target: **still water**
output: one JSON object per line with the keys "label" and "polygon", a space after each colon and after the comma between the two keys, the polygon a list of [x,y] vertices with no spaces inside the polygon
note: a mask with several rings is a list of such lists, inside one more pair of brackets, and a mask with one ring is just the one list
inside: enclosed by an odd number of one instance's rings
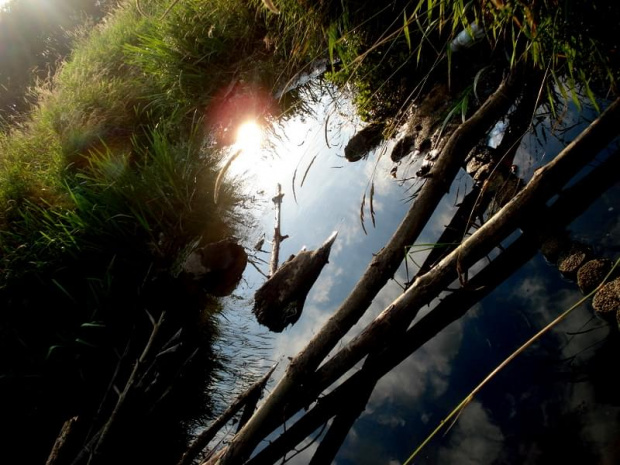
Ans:
{"label": "still water", "polygon": [[[248,197],[248,214],[256,219],[246,246],[250,247],[265,234],[263,250],[269,251],[274,224],[273,197],[279,182],[285,195],[281,209],[282,233],[290,236],[281,245],[282,260],[304,247],[315,249],[334,231],[339,231],[330,259],[308,297],[300,321],[280,334],[271,334],[255,322],[251,313],[253,294],[266,279],[250,265],[236,294],[227,300],[226,325],[245,333],[250,351],[224,343],[222,349],[230,352],[239,367],[262,374],[274,363],[279,363],[274,379],[281,377],[289,358],[295,356],[342,302],[377,251],[386,243],[411,204],[411,197],[422,181],[414,176],[420,161],[402,160],[395,179],[389,174],[394,165],[389,156],[394,141],[384,144],[357,163],[349,163],[342,154],[347,141],[362,125],[347,97],[326,92],[314,105],[315,114],[293,118],[272,130],[272,134],[259,145],[258,139],[247,145],[227,174],[241,181]],[[414,463],[433,464],[620,463],[620,385],[613,374],[619,347],[617,329],[597,319],[587,303],[536,343],[490,382],[447,430],[428,445]],[[566,280],[539,253],[505,282],[378,382],[366,409],[351,430],[336,459],[337,464],[395,464],[402,463],[454,407],[499,364],[530,337],[582,297],[575,284]],[[425,245],[435,242],[472,182],[462,171],[396,275],[375,299],[370,309],[345,339],[350,339],[403,292],[401,286],[413,276],[427,253]],[[616,259],[620,250],[620,223],[617,204],[620,187],[617,183],[570,226],[571,237],[593,246],[597,255]],[[524,179],[529,179],[534,169],[555,156],[585,125],[573,109],[560,122],[542,119],[539,129],[526,137],[515,160]],[[267,274],[269,252],[256,251],[253,262]],[[316,442],[287,463],[308,464]],[[423,308],[418,319],[429,311]]]}

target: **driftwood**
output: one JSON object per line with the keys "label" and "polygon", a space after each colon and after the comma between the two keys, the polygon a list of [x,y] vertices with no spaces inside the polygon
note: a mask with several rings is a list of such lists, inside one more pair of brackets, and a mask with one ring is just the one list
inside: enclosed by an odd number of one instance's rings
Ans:
{"label": "driftwood", "polygon": [[[616,153],[586,177],[564,191],[552,207],[541,207],[544,213],[540,224],[530,226],[521,236],[471,280],[469,286],[458,289],[443,299],[432,311],[417,322],[400,337],[392,339],[388,347],[373,351],[362,368],[318,402],[282,434],[249,461],[247,465],[272,464],[332,417],[344,416],[350,424],[355,414],[346,406],[350,399],[358,399],[360,394],[371,389],[379,379],[450,324],[462,316],[477,302],[487,295],[528,261],[534,255],[548,231],[563,227],[582,214],[592,202],[617,181],[617,173],[620,168],[620,152]],[[314,380],[304,393],[303,398],[295,399],[295,405],[288,410],[292,413],[308,403],[333,382],[332,378],[320,378]],[[334,453],[338,445],[330,441],[329,448]],[[355,409],[360,413],[363,409],[356,403]],[[345,423],[342,417],[338,423]],[[340,435],[343,439],[344,429]],[[315,463],[331,463],[328,461]],[[335,419],[332,426],[337,424]]]}
{"label": "driftwood", "polygon": [[55,441],[51,452],[46,462],[46,465],[52,465],[57,464],[66,445],[70,439],[73,428],[79,418],[77,416],[71,418],[63,423],[60,434],[58,436]]}
{"label": "driftwood", "polygon": [[436,208],[443,195],[447,192],[466,155],[479,138],[483,136],[497,119],[507,111],[519,86],[519,73],[515,71],[481,107],[475,114],[455,131],[446,144],[439,159],[432,169],[431,175],[422,188],[416,200],[390,240],[382,250],[377,253],[354,289],[330,319],[308,344],[292,361],[282,379],[248,423],[235,437],[220,460],[221,464],[241,464],[254,449],[260,440],[278,425],[284,408],[298,389],[345,334],[362,316],[378,292],[395,273],[404,256],[405,247],[413,243]]}
{"label": "driftwood", "polygon": [[336,238],[337,234],[333,233],[318,250],[312,251],[301,250],[297,255],[290,258],[255,292],[255,299],[253,311],[259,323],[268,327],[271,331],[280,332],[288,325],[296,323],[301,315],[306,298],[309,292],[328,260],[332,245]]}

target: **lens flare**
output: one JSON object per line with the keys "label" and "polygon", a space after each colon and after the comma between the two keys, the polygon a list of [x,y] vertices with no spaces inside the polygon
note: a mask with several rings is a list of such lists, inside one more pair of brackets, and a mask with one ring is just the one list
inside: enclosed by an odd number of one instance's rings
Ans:
{"label": "lens flare", "polygon": [[235,145],[236,149],[241,151],[244,156],[259,154],[263,138],[263,132],[260,126],[254,121],[246,121],[237,129],[237,133]]}

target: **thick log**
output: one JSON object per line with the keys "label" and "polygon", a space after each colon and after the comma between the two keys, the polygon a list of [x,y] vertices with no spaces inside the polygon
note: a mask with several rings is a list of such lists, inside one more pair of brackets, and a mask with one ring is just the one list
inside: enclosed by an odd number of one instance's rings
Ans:
{"label": "thick log", "polygon": [[[495,155],[488,165],[490,178],[502,172],[502,177],[509,177],[511,164],[522,139],[529,129],[536,110],[540,103],[540,92],[544,84],[543,76],[536,74],[525,82],[521,97],[515,109],[508,117],[508,125],[501,142],[495,151]],[[465,196],[456,213],[437,241],[442,247],[433,248],[421,266],[415,277],[419,276],[427,272],[444,257],[460,244],[470,228],[473,220],[483,214],[497,193],[496,188],[502,189],[506,187],[501,182],[486,183],[482,189],[477,185]],[[523,187],[523,183],[515,183],[519,187]],[[475,173],[469,173],[472,177]]]}
{"label": "thick log", "polygon": [[528,185],[501,210],[449,255],[426,274],[417,278],[411,287],[387,308],[357,336],[328,360],[317,372],[321,377],[331,372],[341,372],[352,367],[367,354],[371,348],[376,347],[376,340],[385,343],[406,329],[422,307],[428,303],[457,278],[462,279],[468,268],[487,255],[498,244],[519,227],[530,223],[534,225],[545,220],[535,207],[543,204],[555,194],[584,166],[590,161],[618,135],[619,129],[616,123],[620,117],[620,99],[618,99],[554,159],[537,171]]}
{"label": "thick log", "polygon": [[304,379],[312,373],[347,332],[362,316],[378,292],[395,273],[402,260],[405,247],[415,241],[451,184],[470,149],[508,109],[519,86],[519,73],[513,72],[509,77],[475,114],[455,131],[446,144],[429,177],[409,211],[386,246],[376,254],[356,286],[330,319],[301,352],[291,362],[283,377],[262,406],[232,441],[219,464],[238,464],[247,459],[260,440],[277,426],[285,406],[304,383]]}

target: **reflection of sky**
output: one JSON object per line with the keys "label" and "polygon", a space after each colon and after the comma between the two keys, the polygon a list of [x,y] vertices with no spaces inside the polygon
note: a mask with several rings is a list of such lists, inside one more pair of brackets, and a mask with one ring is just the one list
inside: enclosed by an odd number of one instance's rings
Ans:
{"label": "reflection of sky", "polygon": [[[609,463],[618,463],[618,452],[608,445],[620,436],[618,399],[600,386],[605,368],[598,365],[618,344],[606,338],[609,332],[584,306],[500,373],[471,403],[444,437],[435,438],[415,463],[425,464],[560,463],[593,463],[606,456]],[[336,460],[337,465],[394,464],[403,462],[435,427],[485,376],[538,330],[581,297],[574,284],[562,279],[557,271],[537,256],[461,319],[444,330],[378,383],[365,412],[354,426]],[[268,340],[271,351],[265,365],[282,359],[281,374],[288,358],[298,353],[348,294],[371,259],[387,241],[408,208],[408,190],[389,177],[389,154],[379,157],[380,149],[359,163],[349,163],[342,158],[343,148],[357,122],[341,121],[332,113],[327,132],[332,148],[325,146],[325,116],[332,108],[318,110],[317,117],[291,123],[296,127],[275,145],[286,171],[278,171],[285,195],[282,207],[282,232],[291,236],[282,245],[281,257],[287,257],[304,246],[314,249],[334,230],[340,232],[327,265],[310,294],[300,322]],[[572,226],[573,235],[617,251],[620,228],[615,202],[620,192],[617,185]],[[557,124],[553,133],[529,137],[516,158],[526,176],[561,150],[562,128]],[[418,241],[421,245],[435,240],[451,217],[457,198],[463,195],[468,182],[462,173]],[[251,295],[265,279],[249,267],[235,303],[237,318],[243,320],[249,334],[266,332],[251,320]],[[275,180],[263,175],[253,189],[266,191],[254,239],[264,231],[269,239],[273,226],[273,209],[269,199],[275,191]],[[377,297],[358,325],[366,324],[403,291],[393,280]],[[374,172],[376,227],[372,225],[368,206],[369,180]],[[366,235],[360,225],[360,205],[365,192],[367,201],[364,208]],[[306,464],[313,447],[288,463]],[[400,284],[409,278],[403,266],[395,277]],[[415,252],[412,259],[421,264],[426,252]],[[290,187],[296,166],[294,201]],[[576,336],[568,334],[594,328],[599,328]],[[580,129],[571,127],[568,134],[573,137]],[[561,123],[568,128],[575,122],[566,119]],[[409,274],[416,272],[416,266],[409,262]],[[300,180],[311,163],[302,188]],[[546,142],[541,148],[536,139]]]}

